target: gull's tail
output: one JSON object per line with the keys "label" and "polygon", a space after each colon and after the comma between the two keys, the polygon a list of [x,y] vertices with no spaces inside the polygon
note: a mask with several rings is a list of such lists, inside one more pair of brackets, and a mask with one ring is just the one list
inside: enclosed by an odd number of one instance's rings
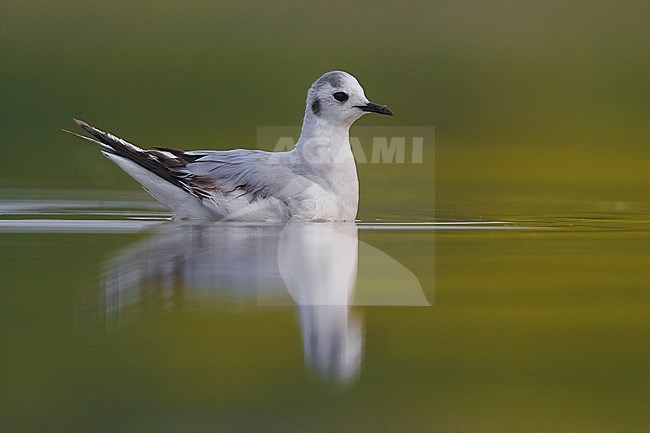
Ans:
{"label": "gull's tail", "polygon": [[95,138],[88,137],[65,129],[63,131],[82,139],[98,145],[104,155],[116,164],[137,181],[155,198],[163,204],[180,215],[196,218],[209,218],[210,214],[201,201],[210,197],[210,193],[194,184],[184,169],[186,164],[194,161],[197,157],[172,149],[160,149],[144,150],[120,138],[92,126],[85,121],[74,119],[75,123]]}

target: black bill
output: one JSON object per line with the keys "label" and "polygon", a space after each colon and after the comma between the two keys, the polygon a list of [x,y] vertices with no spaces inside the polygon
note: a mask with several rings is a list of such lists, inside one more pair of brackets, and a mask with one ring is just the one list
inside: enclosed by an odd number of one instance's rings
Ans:
{"label": "black bill", "polygon": [[360,108],[362,111],[369,112],[392,116],[393,114],[387,107],[386,105],[380,105],[373,103],[370,102],[365,105],[357,106],[356,107],[356,108]]}

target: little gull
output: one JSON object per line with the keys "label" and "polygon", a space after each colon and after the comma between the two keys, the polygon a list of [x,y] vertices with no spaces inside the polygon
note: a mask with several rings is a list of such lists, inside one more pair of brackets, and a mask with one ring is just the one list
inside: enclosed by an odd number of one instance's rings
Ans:
{"label": "little gull", "polygon": [[211,220],[230,220],[264,222],[309,221],[354,221],[358,207],[359,187],[356,167],[349,141],[349,127],[361,116],[370,112],[387,115],[393,115],[387,107],[369,102],[359,82],[351,75],[342,71],[330,71],[316,80],[308,91],[305,114],[299,140],[293,150],[282,152],[239,149],[223,151],[185,151],[169,148],[142,149],[106,132],[100,130],[83,121],[74,119],[76,123],[95,138],[71,133],[100,146],[102,153],[142,185],[152,196],[174,212],[176,218]]}

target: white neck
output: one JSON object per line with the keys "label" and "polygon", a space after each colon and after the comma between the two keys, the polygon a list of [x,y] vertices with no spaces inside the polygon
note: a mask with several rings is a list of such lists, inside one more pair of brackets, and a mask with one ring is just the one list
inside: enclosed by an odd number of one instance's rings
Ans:
{"label": "white neck", "polygon": [[308,109],[305,115],[301,131],[301,135],[296,145],[296,152],[301,155],[305,162],[315,168],[319,166],[326,170],[329,169],[337,170],[332,166],[341,164],[345,165],[349,165],[349,158],[354,165],[354,159],[351,150],[349,140],[349,131],[351,124],[334,123],[315,115]]}
{"label": "white neck", "polygon": [[320,185],[335,194],[340,200],[343,206],[352,214],[352,219],[356,215],[359,187],[356,166],[349,140],[349,129],[351,125],[331,122],[315,115],[308,108],[304,119],[300,137],[294,150],[302,163]]}

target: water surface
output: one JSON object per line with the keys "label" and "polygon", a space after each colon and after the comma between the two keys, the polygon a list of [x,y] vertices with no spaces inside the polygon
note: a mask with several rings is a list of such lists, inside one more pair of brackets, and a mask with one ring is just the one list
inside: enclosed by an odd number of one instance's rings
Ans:
{"label": "water surface", "polygon": [[312,224],[289,226],[238,223],[201,225],[172,223],[166,211],[137,193],[47,195],[26,192],[0,200],[3,361],[2,365],[4,421],[9,430],[126,431],[643,431],[647,425],[648,369],[648,303],[650,240],[649,220],[631,212],[535,219],[369,219],[353,224]]}

